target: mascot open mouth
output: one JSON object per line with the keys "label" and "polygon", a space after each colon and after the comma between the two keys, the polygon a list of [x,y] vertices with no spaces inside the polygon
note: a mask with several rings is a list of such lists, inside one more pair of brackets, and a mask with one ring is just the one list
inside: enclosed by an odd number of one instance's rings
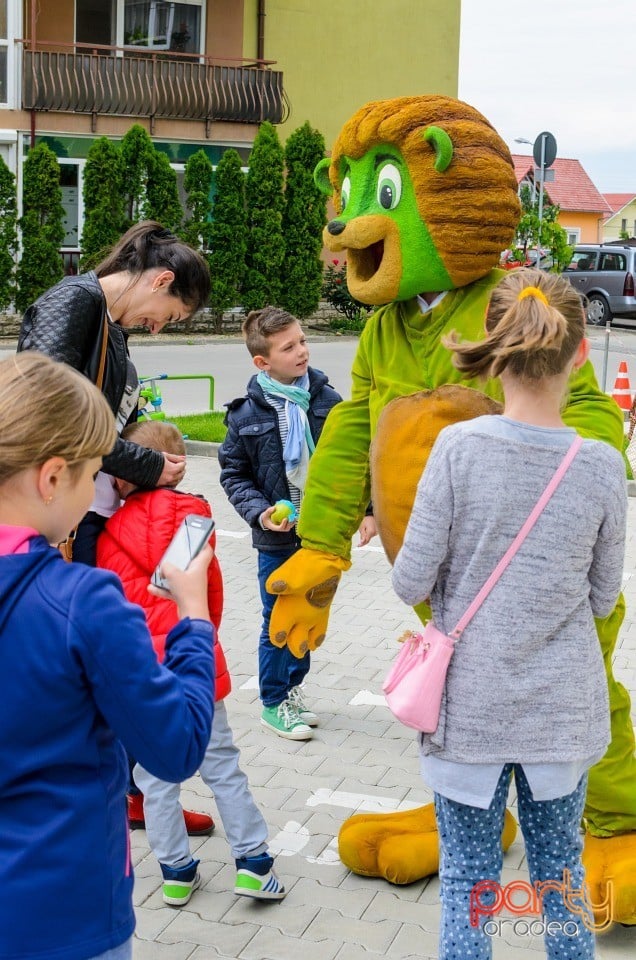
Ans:
{"label": "mascot open mouth", "polygon": [[389,217],[375,215],[357,217],[349,222],[339,234],[333,235],[326,229],[324,235],[325,245],[333,252],[347,251],[347,282],[351,295],[365,304],[378,305],[390,302],[397,296],[402,272],[402,262],[399,232],[396,224]]}
{"label": "mascot open mouth", "polygon": [[351,248],[349,254],[350,270],[355,262],[355,269],[359,278],[365,281],[369,280],[380,270],[384,254],[384,240],[379,240],[367,247],[358,250]]}

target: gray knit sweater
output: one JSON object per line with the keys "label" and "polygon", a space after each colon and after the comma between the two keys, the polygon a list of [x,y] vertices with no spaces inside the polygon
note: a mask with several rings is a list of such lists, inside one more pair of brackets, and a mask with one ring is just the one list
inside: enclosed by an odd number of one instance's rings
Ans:
{"label": "gray knit sweater", "polygon": [[[457,644],[449,669],[438,730],[432,735],[422,735],[422,752],[452,761],[473,763],[498,762],[537,763],[586,759],[609,744],[608,685],[593,616],[605,617],[613,610],[622,582],[627,501],[624,464],[618,452],[602,442],[587,440],[582,447],[541,517]],[[492,425],[492,417],[481,417],[448,427],[440,434],[419,485],[404,543],[394,565],[393,584],[399,597],[412,606],[430,597],[435,625],[447,633],[452,630],[519,531],[576,434],[570,429],[551,430],[555,442],[546,446],[545,429],[506,420],[507,436]],[[542,431],[541,442],[533,442],[532,430]]]}

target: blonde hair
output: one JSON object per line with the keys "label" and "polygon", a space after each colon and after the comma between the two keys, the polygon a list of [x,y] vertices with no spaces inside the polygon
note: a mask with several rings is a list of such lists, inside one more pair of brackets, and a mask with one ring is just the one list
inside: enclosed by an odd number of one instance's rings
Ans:
{"label": "blonde hair", "polygon": [[272,335],[281,331],[295,323],[299,322],[296,317],[284,310],[273,306],[267,306],[260,310],[250,311],[242,325],[242,330],[248,350],[252,357],[257,356],[268,357],[270,348],[269,339]]}
{"label": "blonde hair", "polygon": [[113,448],[117,435],[114,416],[102,394],[87,378],[70,367],[35,352],[24,352],[0,361],[0,485],[25,470],[42,464],[52,457],[60,456],[71,466],[77,466],[90,459],[107,455]]}
{"label": "blonde hair", "polygon": [[185,455],[186,451],[184,440],[178,428],[173,424],[165,421],[149,420],[144,419],[129,425],[122,431],[122,438],[132,441],[140,446],[162,453],[164,452],[176,455]]}
{"label": "blonde hair", "polygon": [[529,381],[560,374],[574,355],[585,333],[585,324],[582,301],[570,283],[560,276],[531,269],[521,269],[509,272],[493,291],[487,309],[485,326],[487,338],[475,343],[459,343],[455,331],[442,342],[453,352],[455,366],[467,375],[486,378],[499,376],[506,368],[515,376]]}

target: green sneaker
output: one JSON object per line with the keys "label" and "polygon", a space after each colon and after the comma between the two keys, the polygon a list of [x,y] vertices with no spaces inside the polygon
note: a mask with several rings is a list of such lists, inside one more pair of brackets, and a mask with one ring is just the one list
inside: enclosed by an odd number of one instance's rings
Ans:
{"label": "green sneaker", "polygon": [[180,907],[188,903],[194,891],[200,886],[201,880],[198,868],[200,861],[193,859],[189,864],[179,868],[171,868],[163,864],[160,865],[164,880],[162,893],[164,902],[172,906]]}
{"label": "green sneaker", "polygon": [[302,720],[296,709],[288,699],[278,705],[270,707],[264,707],[261,716],[261,724],[272,732],[281,737],[294,740],[308,740],[312,738],[313,734],[311,727]]}
{"label": "green sneaker", "polygon": [[296,709],[301,720],[310,727],[314,727],[318,726],[319,720],[318,716],[306,706],[301,685],[291,688],[288,694],[288,702],[292,704]]}
{"label": "green sneaker", "polygon": [[254,857],[236,859],[237,873],[234,891],[236,895],[249,897],[255,899],[281,901],[286,895],[286,890],[273,869],[273,858],[267,853]]}

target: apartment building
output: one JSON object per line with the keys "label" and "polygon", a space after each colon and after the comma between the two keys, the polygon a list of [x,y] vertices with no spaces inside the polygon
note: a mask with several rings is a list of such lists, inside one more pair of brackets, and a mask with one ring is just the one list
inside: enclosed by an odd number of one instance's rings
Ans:
{"label": "apartment building", "polygon": [[394,0],[389,4],[368,0],[349,0],[345,5],[334,0],[204,0],[0,0],[0,154],[20,181],[23,161],[31,143],[44,141],[54,150],[61,165],[63,198],[66,214],[65,260],[68,269],[75,269],[82,230],[82,173],[89,147],[98,136],[120,139],[134,122],[142,123],[181,177],[189,155],[203,148],[215,166],[226,148],[236,148],[246,164],[259,124],[266,119],[280,126],[282,137],[307,120],[322,131],[329,146],[346,116],[368,99],[427,92],[457,95],[460,0]]}

